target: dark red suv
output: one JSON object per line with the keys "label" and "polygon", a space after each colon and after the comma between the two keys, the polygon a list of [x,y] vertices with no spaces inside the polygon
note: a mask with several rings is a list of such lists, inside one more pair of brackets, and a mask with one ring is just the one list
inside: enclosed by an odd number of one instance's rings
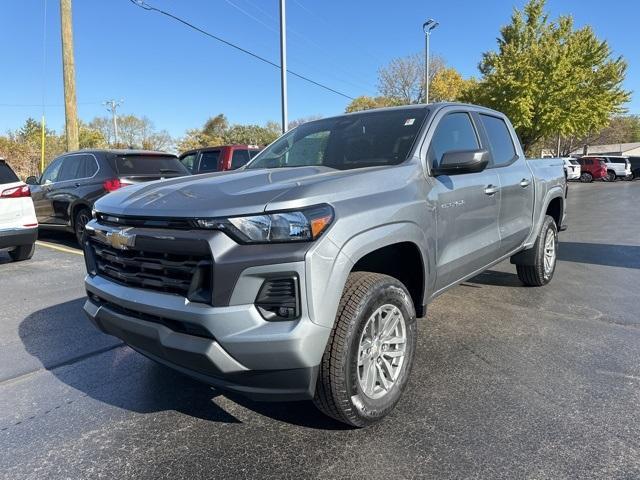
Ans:
{"label": "dark red suv", "polygon": [[226,145],[222,146],[209,147],[187,151],[181,154],[179,158],[183,165],[193,174],[221,171],[233,170],[242,167],[252,159],[260,150],[259,146],[245,145]]}
{"label": "dark red suv", "polygon": [[586,183],[605,178],[607,175],[607,170],[605,160],[599,157],[594,157],[586,156],[577,159],[581,166],[581,172],[580,181]]}

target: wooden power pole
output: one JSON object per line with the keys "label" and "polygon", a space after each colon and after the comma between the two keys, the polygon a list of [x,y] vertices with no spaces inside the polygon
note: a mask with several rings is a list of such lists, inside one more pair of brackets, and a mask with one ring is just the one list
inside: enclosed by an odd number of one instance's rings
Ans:
{"label": "wooden power pole", "polygon": [[79,149],[77,107],[77,103],[75,81],[75,68],[73,42],[72,15],[71,0],[60,0],[62,49],[65,110],[65,126],[66,132],[67,150],[70,151]]}

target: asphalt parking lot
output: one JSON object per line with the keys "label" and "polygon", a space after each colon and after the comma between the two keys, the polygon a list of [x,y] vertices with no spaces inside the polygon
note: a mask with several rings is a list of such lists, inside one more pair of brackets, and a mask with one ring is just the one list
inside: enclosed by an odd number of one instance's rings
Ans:
{"label": "asphalt parking lot", "polygon": [[506,262],[439,297],[420,324],[417,357],[410,385],[397,409],[383,422],[366,430],[352,430],[322,416],[309,403],[255,403],[239,398],[230,398],[152,362],[95,329],[82,315],[84,263],[68,235],[45,235],[32,261],[14,264],[0,252],[0,475],[6,479],[81,478],[403,478],[640,478],[640,181],[569,185],[569,230],[561,234],[558,267],[552,284],[542,288],[525,288],[518,282],[514,268]]}

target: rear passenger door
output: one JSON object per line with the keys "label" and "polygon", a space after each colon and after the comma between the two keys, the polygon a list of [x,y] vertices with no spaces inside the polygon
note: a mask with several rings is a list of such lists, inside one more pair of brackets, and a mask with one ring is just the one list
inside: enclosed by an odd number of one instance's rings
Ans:
{"label": "rear passenger door", "polygon": [[498,173],[501,191],[499,219],[500,241],[500,256],[506,255],[521,246],[529,235],[533,220],[534,187],[532,173],[524,157],[515,146],[514,137],[505,120],[501,117],[483,113],[479,113],[478,118],[486,136],[492,157],[491,168]]}
{"label": "rear passenger door", "polygon": [[[50,223],[60,225],[70,225],[71,221],[72,208],[75,203],[82,199],[89,199],[96,188],[93,179],[98,170],[97,162],[92,154],[79,153],[68,155],[64,157],[57,180],[52,186],[51,190],[48,194],[51,200],[53,212],[53,216]],[[102,191],[101,182],[97,181],[99,185],[99,190]]]}
{"label": "rear passenger door", "polygon": [[[500,240],[498,222],[500,194],[498,173],[494,170],[486,169],[482,172],[453,175],[440,175],[431,178],[432,187],[429,193],[429,203],[435,206],[437,227],[436,260],[436,290],[440,290],[482,268],[497,258]],[[433,134],[430,138],[427,159],[430,169],[441,161],[443,154],[449,151],[467,150],[485,148],[471,115],[467,111],[454,111],[445,114],[438,119]]]}

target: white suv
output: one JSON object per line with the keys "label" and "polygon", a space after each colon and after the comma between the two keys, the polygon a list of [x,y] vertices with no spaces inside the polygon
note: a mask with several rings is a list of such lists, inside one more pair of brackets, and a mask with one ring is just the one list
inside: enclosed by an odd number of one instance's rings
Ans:
{"label": "white suv", "polygon": [[606,156],[601,158],[605,163],[607,170],[607,177],[603,180],[610,181],[614,181],[618,178],[623,178],[630,179],[632,176],[630,161],[625,157],[619,156]]}
{"label": "white suv", "polygon": [[576,180],[580,178],[581,174],[581,167],[577,160],[573,158],[563,158],[565,174],[567,180]]}
{"label": "white suv", "polygon": [[0,250],[8,250],[11,258],[15,261],[27,260],[32,257],[35,247],[35,242],[37,238],[38,225],[29,188],[25,183],[21,182],[17,176],[9,166],[4,159],[0,158]]}

